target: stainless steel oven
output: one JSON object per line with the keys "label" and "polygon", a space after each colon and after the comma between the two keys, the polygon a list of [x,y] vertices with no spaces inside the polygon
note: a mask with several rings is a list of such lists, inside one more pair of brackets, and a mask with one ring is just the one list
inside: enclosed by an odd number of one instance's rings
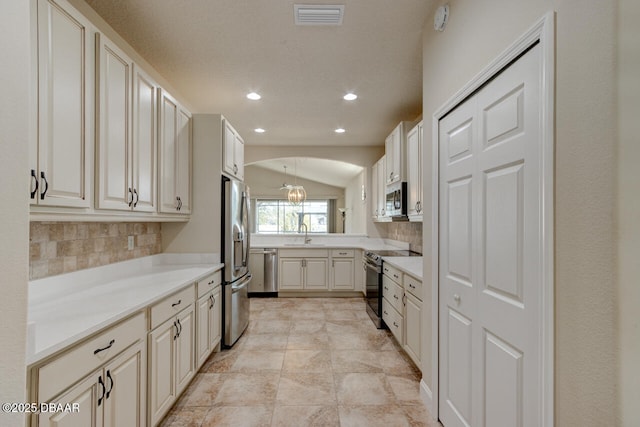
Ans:
{"label": "stainless steel oven", "polygon": [[381,285],[382,281],[382,265],[381,260],[374,252],[365,252],[364,264],[366,279],[365,283],[366,287],[367,312],[377,328],[380,329],[384,328],[382,317],[382,289]]}
{"label": "stainless steel oven", "polygon": [[382,291],[383,271],[383,257],[421,256],[421,254],[407,250],[380,250],[376,251],[366,251],[364,255],[364,265],[366,277],[366,298],[367,302],[366,309],[376,328],[381,329],[386,328],[382,316],[382,301],[383,295]]}

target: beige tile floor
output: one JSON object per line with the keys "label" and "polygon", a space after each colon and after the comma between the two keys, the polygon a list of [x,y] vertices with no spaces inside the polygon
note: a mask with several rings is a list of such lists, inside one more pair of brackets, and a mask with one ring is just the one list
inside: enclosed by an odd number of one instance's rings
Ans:
{"label": "beige tile floor", "polygon": [[366,313],[364,300],[360,298],[251,298],[251,324],[233,348],[216,353],[205,363],[185,392],[164,420],[161,426],[296,426],[388,427],[413,426],[439,427],[432,419],[419,398],[420,372],[399,347],[389,331],[376,329]]}

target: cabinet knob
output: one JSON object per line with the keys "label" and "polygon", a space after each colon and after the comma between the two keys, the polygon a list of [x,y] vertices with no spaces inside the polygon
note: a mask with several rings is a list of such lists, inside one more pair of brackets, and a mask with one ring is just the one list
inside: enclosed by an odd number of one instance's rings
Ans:
{"label": "cabinet knob", "polygon": [[454,294],[453,297],[454,301],[458,304],[460,304],[461,300],[460,296],[458,294]]}

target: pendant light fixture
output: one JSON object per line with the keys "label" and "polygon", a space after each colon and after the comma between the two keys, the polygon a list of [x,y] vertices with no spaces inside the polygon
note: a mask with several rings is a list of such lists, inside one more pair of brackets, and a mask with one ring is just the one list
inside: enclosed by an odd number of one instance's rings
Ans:
{"label": "pendant light fixture", "polygon": [[306,192],[302,185],[297,185],[297,160],[298,159],[294,158],[294,162],[295,176],[294,185],[289,188],[288,195],[288,200],[291,205],[296,206],[302,204],[306,199]]}

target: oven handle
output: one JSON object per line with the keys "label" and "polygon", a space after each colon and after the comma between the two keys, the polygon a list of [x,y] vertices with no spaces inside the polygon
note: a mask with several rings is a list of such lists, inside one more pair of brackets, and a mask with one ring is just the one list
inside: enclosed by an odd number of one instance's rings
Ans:
{"label": "oven handle", "polygon": [[373,270],[377,273],[382,273],[382,267],[374,264],[368,261],[365,261],[364,263],[365,267]]}

